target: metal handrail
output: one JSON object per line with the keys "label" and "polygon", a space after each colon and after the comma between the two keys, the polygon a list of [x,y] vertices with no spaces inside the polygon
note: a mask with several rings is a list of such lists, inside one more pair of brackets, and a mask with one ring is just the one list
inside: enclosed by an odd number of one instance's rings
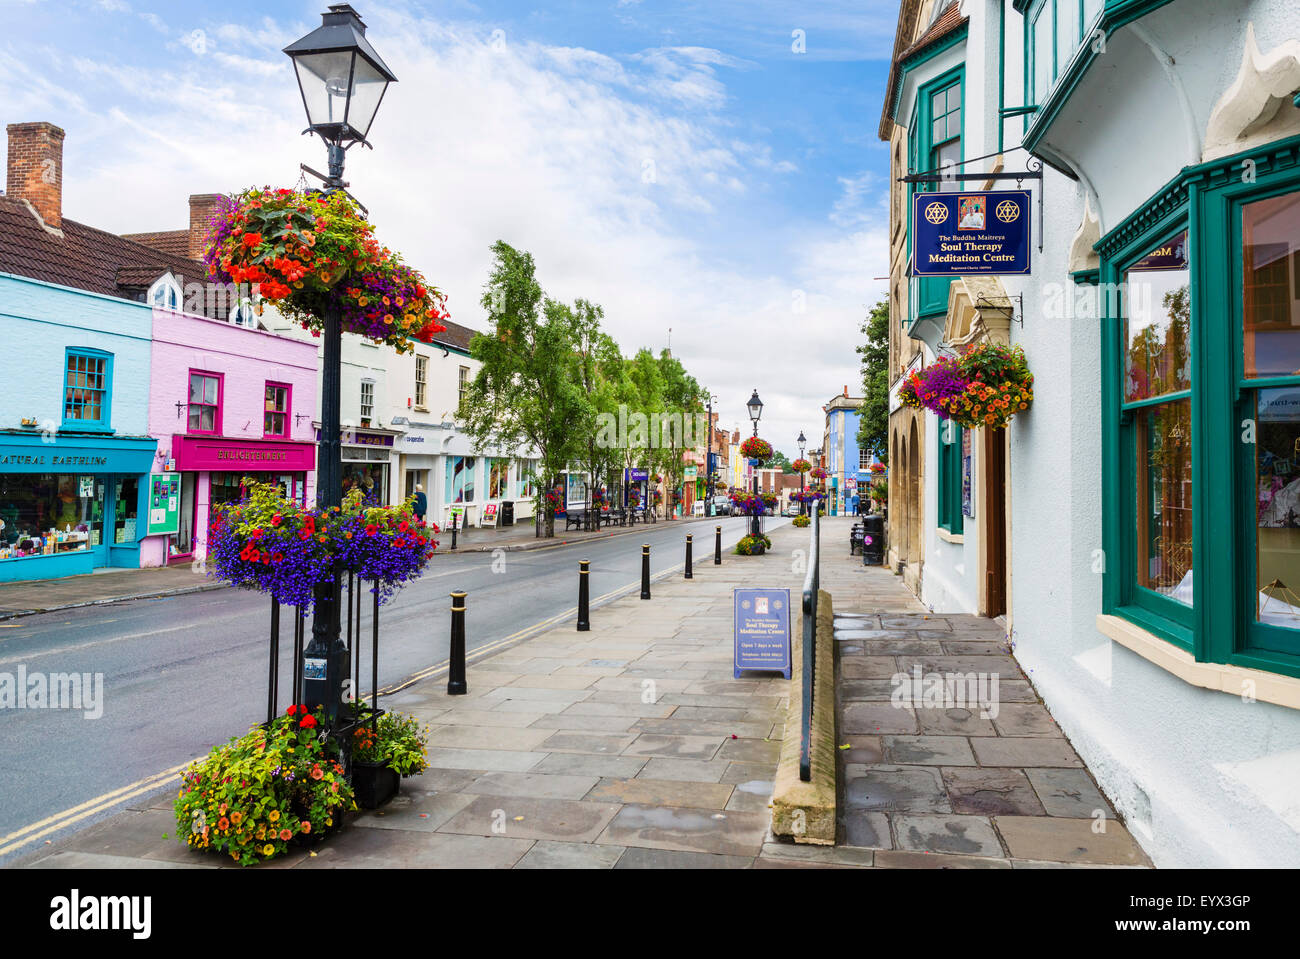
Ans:
{"label": "metal handrail", "polygon": [[819,510],[815,508],[811,512],[811,540],[807,574],[805,578],[802,599],[802,654],[801,731],[799,773],[801,781],[807,782],[811,780],[811,744],[816,654],[818,597],[820,581],[820,555]]}

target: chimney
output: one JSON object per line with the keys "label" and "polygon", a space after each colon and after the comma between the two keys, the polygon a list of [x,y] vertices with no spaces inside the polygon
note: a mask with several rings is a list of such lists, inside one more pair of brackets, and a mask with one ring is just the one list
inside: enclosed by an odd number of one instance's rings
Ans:
{"label": "chimney", "polygon": [[6,191],[8,196],[29,201],[49,229],[61,230],[62,218],[61,202],[62,192],[63,143],[65,131],[47,122],[8,124],[8,166]]}
{"label": "chimney", "polygon": [[197,260],[202,259],[212,220],[219,207],[226,198],[220,194],[200,194],[189,196],[189,207],[190,211],[188,253],[189,257]]}
{"label": "chimney", "polygon": [[844,398],[847,398],[849,394],[848,391],[848,387],[846,384],[844,387],[843,394]]}

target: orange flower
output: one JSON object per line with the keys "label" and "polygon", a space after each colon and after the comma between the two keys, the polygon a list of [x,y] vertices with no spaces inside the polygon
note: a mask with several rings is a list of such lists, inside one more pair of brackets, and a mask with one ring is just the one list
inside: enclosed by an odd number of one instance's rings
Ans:
{"label": "orange flower", "polygon": [[282,841],[289,841],[292,837],[292,831],[286,828],[281,830],[279,837]]}
{"label": "orange flower", "polygon": [[304,821],[301,823],[300,830],[303,834],[310,834],[312,827],[310,821]]}

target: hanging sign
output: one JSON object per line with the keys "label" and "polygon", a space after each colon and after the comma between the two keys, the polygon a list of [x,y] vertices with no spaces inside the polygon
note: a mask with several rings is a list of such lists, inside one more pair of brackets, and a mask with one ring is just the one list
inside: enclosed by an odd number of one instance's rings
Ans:
{"label": "hanging sign", "polygon": [[918,276],[1006,275],[1030,273],[1030,209],[1031,195],[1029,191],[917,193],[913,198],[912,232],[913,236],[913,274]]}

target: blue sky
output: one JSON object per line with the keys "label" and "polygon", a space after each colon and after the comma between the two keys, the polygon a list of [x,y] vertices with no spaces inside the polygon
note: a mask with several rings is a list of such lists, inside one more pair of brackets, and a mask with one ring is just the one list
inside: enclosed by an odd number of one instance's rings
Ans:
{"label": "blue sky", "polygon": [[[763,433],[791,453],[798,430],[820,436],[822,404],[846,385],[856,394],[858,325],[887,272],[887,151],[876,135],[898,0],[639,2],[359,2],[372,42],[398,74],[371,133],[376,151],[350,155],[348,174],[385,239],[449,293],[454,318],[473,327],[485,323],[478,301],[496,238],[533,251],[544,289],[561,299],[585,296],[605,305],[607,326],[626,351],[667,345],[717,395],[726,426],[740,421],[751,389],[758,388],[766,403]],[[121,232],[182,227],[189,193],[236,190],[253,183],[292,184],[299,162],[322,166],[321,144],[298,136],[304,124],[290,67],[280,48],[318,24],[324,2],[159,3],[142,0],[0,0],[0,11],[14,27],[0,43],[0,85],[7,93],[5,122],[48,119],[65,128],[65,213],[73,219]]]}

